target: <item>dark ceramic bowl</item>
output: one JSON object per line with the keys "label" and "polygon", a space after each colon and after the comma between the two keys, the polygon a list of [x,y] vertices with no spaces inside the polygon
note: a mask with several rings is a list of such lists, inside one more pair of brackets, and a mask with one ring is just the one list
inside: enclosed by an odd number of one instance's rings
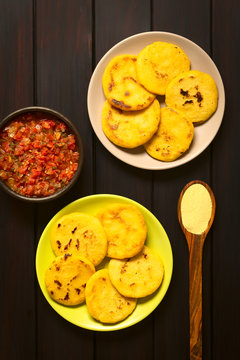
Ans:
{"label": "dark ceramic bowl", "polygon": [[58,112],[54,110],[45,107],[31,106],[33,107],[28,107],[20,109],[10,114],[6,117],[0,122],[0,131],[7,125],[7,123],[13,120],[18,116],[24,113],[30,113],[39,112],[48,114],[57,118],[57,120],[66,124],[71,133],[75,135],[76,141],[77,149],[79,153],[78,167],[73,177],[64,187],[52,194],[48,196],[43,197],[25,196],[19,194],[11,189],[4,181],[0,179],[0,185],[7,193],[16,198],[29,202],[35,202],[40,203],[52,200],[58,198],[67,192],[74,185],[78,178],[80,174],[82,167],[84,153],[83,152],[83,145],[81,137],[78,131],[72,122],[67,118]]}

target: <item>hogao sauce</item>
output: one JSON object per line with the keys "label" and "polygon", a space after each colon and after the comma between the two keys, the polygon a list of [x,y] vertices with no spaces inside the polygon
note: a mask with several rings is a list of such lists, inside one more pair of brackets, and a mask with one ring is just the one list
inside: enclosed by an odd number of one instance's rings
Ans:
{"label": "hogao sauce", "polygon": [[0,178],[14,191],[24,196],[31,197],[45,197],[53,194],[63,188],[70,182],[78,168],[79,153],[76,142],[76,138],[66,124],[55,117],[42,112],[33,112],[19,115],[8,123],[0,132]]}

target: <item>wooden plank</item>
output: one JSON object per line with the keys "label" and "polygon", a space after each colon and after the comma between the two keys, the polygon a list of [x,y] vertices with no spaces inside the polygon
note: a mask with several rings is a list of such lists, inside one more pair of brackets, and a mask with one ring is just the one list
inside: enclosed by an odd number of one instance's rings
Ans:
{"label": "wooden plank", "polygon": [[[87,88],[91,73],[91,49],[92,5],[91,1],[70,1],[56,0],[52,1],[42,0],[36,2],[36,73],[36,84],[37,104],[55,109],[59,111],[71,119],[79,130],[84,142],[85,158],[83,169],[78,182],[68,193],[58,200],[38,207],[38,227],[37,231],[38,237],[52,216],[64,206],[70,202],[93,191],[92,131],[87,115],[86,100]],[[62,358],[73,359],[83,358],[87,359],[93,357],[93,334],[69,323],[58,315],[48,304],[39,290],[38,295],[38,359]]]}
{"label": "wooden plank", "polygon": [[153,0],[152,14],[153,22],[153,30],[172,32],[182,36],[186,37],[195,42],[206,51],[209,53],[210,49],[211,4],[211,0],[204,0],[199,3],[187,0],[183,0],[179,3],[174,0],[162,1]]}
{"label": "wooden plank", "polygon": [[232,0],[226,2],[222,0],[213,2],[213,26],[212,31],[213,57],[222,76],[225,88],[226,100],[225,112],[222,124],[214,145],[213,154],[213,180],[215,185],[214,189],[217,203],[217,212],[213,235],[213,327],[213,341],[214,345],[213,360],[227,359],[232,360],[239,357],[240,315],[239,307],[240,301],[240,293],[239,286],[240,282],[239,261],[240,246],[239,235],[240,164],[239,147],[239,134],[240,130],[239,115],[239,82],[240,74],[239,65],[240,47],[239,40],[240,26],[237,15],[240,11],[240,3]]}
{"label": "wooden plank", "polygon": [[[35,276],[34,253],[34,206],[13,198],[1,191],[0,195],[1,199],[0,216],[1,240],[0,268],[1,278],[1,306],[0,359],[14,359],[25,358],[34,359],[36,347],[35,336],[35,301],[34,282]],[[32,1],[26,0],[19,2],[12,2],[0,0],[0,71],[1,75],[0,98],[0,113],[1,119],[12,111],[32,104],[33,100],[32,92],[33,84],[32,49]]]}
{"label": "wooden plank", "polygon": [[[178,198],[182,189],[189,181],[199,179],[211,184],[211,178],[210,174],[211,164],[211,148],[208,148],[197,158],[182,167],[160,172],[155,172],[154,176],[153,205],[153,210],[167,232],[170,239],[173,251],[174,261],[174,267],[172,281],[168,292],[163,302],[155,312],[155,339],[154,346],[156,359],[161,358],[168,360],[176,358],[180,360],[189,358],[189,321],[188,298],[188,251],[186,241],[178,223],[177,216],[177,204]],[[175,33],[186,37],[200,45],[205,51],[210,52],[210,1],[206,0],[202,1],[200,7],[196,7],[196,4],[187,0],[180,2],[169,0],[168,2],[162,1],[153,1],[153,30],[165,31]],[[203,261],[203,359],[210,359],[212,350],[211,343],[211,261],[212,254],[211,243],[211,234],[209,234],[204,248]],[[169,339],[171,339],[171,346],[169,346]]]}
{"label": "wooden plank", "polygon": [[[150,1],[145,1],[127,0],[122,1],[100,0],[95,1],[95,58],[97,62],[104,54],[108,50],[119,41],[136,33],[142,32],[150,29]],[[129,166],[114,157],[96,140],[96,192],[118,194],[129,197],[150,208],[151,208],[151,189],[152,175],[151,171],[146,171]],[[96,359],[120,359],[124,358],[145,359],[153,357],[153,318],[150,316],[140,323],[122,331],[96,335]]]}

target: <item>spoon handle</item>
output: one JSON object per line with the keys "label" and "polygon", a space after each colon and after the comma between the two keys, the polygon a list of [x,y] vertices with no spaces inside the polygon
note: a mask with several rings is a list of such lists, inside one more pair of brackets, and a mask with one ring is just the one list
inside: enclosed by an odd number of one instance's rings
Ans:
{"label": "spoon handle", "polygon": [[202,235],[196,235],[188,233],[186,234],[188,242],[189,252],[189,306],[190,328],[190,360],[202,360],[202,262],[203,246],[204,240]]}

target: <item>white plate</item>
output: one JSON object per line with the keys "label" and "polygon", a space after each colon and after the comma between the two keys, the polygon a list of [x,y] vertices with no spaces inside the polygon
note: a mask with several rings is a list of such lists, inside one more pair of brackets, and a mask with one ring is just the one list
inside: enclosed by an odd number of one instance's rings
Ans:
{"label": "white plate", "polygon": [[[205,51],[191,41],[181,36],[175,34],[163,32],[145,32],[130,37],[120,42],[113,47],[105,54],[96,67],[90,81],[88,92],[88,112],[92,126],[98,138],[105,147],[116,157],[126,163],[139,168],[155,170],[161,170],[176,167],[189,162],[203,152],[212,141],[216,135],[221,124],[224,112],[225,102],[225,96],[223,83],[219,72],[215,64]],[[117,146],[110,142],[103,132],[101,124],[101,114],[103,105],[106,100],[102,88],[102,77],[105,69],[111,59],[116,56],[122,54],[131,54],[136,55],[146,46],[155,41],[162,41],[177,44],[187,55],[191,62],[191,70],[199,70],[207,73],[212,76],[216,83],[218,89],[219,97],[218,108],[211,118],[204,123],[195,127],[194,139],[188,152],[173,162],[164,162],[151,158],[144,150],[142,146],[135,149],[125,149]],[[161,102],[161,106],[165,106],[165,102]]]}

